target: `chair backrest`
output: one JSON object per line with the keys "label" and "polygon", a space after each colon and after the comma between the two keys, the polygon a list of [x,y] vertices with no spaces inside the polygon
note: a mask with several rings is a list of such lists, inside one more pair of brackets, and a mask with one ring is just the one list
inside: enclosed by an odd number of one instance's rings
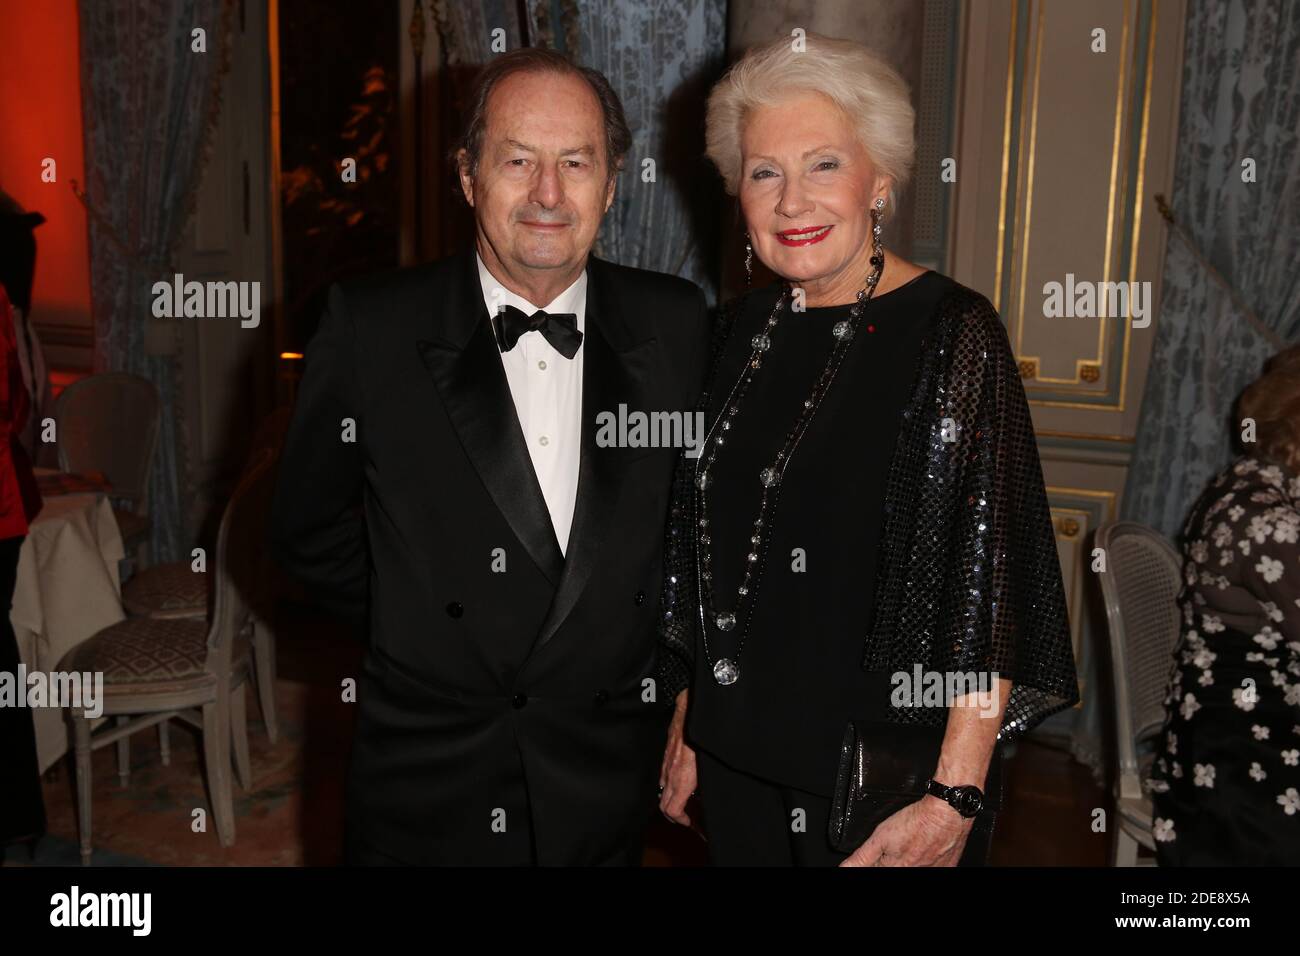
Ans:
{"label": "chair backrest", "polygon": [[65,388],[58,398],[55,409],[59,468],[72,472],[101,471],[111,483],[113,496],[127,499],[135,512],[148,513],[148,483],[159,430],[161,405],[156,387],[148,380],[132,374],[115,372],[86,377]]}
{"label": "chair backrest", "polygon": [[235,638],[243,629],[253,609],[267,613],[255,605],[267,593],[263,585],[268,563],[266,539],[274,487],[275,456],[264,450],[245,470],[224,511],[218,531],[215,562],[208,565],[213,572],[213,609],[208,638],[208,670],[221,674],[229,669],[231,650]]}
{"label": "chair backrest", "polygon": [[283,405],[278,407],[264,418],[255,431],[249,454],[249,464],[259,459],[263,451],[270,450],[278,455],[282,448],[292,419],[293,405]]}
{"label": "chair backrest", "polygon": [[1133,797],[1141,796],[1137,753],[1139,743],[1160,730],[1165,718],[1164,700],[1172,668],[1172,655],[1180,634],[1180,611],[1176,600],[1181,587],[1181,558],[1168,541],[1155,530],[1134,522],[1114,522],[1099,527],[1096,534],[1096,546],[1105,552],[1105,572],[1098,574],[1107,615],[1115,697],[1120,796]]}

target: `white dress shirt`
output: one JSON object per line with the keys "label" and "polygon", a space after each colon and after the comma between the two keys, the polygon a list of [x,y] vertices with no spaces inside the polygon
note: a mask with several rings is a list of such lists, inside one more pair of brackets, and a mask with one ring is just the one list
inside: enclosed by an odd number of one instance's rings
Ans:
{"label": "white dress shirt", "polygon": [[[524,333],[511,350],[500,354],[519,422],[562,554],[566,552],[575,506],[580,462],[583,359],[585,350],[581,344],[573,359],[566,359],[536,330]],[[549,313],[575,313],[577,329],[585,334],[585,309],[587,297],[587,275],[585,269],[575,282],[549,303],[540,307],[511,292],[489,272],[481,257],[476,256],[483,296],[490,317],[502,306],[514,306],[529,316],[541,309]]]}

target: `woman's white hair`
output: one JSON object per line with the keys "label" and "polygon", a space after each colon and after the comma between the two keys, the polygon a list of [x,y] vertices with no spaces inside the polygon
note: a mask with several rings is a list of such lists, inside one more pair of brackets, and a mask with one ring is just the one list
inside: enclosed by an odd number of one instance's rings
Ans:
{"label": "woman's white hair", "polygon": [[795,51],[795,37],[783,37],[750,49],[728,72],[709,95],[706,118],[706,153],[723,177],[728,194],[738,193],[742,167],[742,133],[748,114],[756,107],[773,105],[812,91],[826,96],[846,114],[878,172],[891,178],[890,209],[909,178],[915,153],[914,116],[908,85],[894,69],[861,44],[809,33],[803,38],[803,51]]}

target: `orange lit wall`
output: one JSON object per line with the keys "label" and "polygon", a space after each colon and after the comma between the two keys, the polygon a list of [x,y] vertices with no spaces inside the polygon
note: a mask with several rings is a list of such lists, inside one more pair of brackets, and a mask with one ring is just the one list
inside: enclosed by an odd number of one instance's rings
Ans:
{"label": "orange lit wall", "polygon": [[[70,185],[72,178],[84,183],[83,150],[76,0],[5,0],[0,3],[0,37],[5,38],[0,55],[0,187],[27,210],[43,213],[47,221],[36,229],[37,255],[32,298],[32,320],[40,326],[76,326],[89,332],[92,324],[86,214]],[[45,183],[40,179],[44,157],[57,160],[57,182]]]}

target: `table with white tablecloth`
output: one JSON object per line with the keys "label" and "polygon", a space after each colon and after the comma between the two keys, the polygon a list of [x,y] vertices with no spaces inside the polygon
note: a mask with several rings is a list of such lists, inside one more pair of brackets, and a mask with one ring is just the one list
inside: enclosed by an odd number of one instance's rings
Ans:
{"label": "table with white tablecloth", "polygon": [[[52,672],[70,649],[125,617],[120,596],[119,562],[124,556],[123,544],[109,499],[103,492],[47,496],[22,545],[10,618],[16,635],[20,659],[30,671]],[[64,710],[56,707],[40,707],[33,710],[40,770],[49,769],[69,748],[68,727]]]}

